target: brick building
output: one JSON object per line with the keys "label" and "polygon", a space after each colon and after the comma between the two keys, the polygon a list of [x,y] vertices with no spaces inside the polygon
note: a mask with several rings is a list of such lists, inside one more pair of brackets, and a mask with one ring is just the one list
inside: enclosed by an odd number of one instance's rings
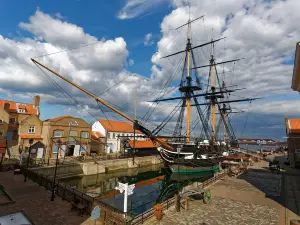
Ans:
{"label": "brick building", "polygon": [[289,119],[286,115],[285,121],[286,127],[286,131],[288,147],[288,156],[290,163],[291,166],[294,167],[300,168],[300,119]]}
{"label": "brick building", "polygon": [[[56,153],[59,153],[59,157],[72,156],[79,156],[83,152],[89,154],[90,150],[91,130],[91,125],[84,120],[80,118],[72,117],[74,116],[62,116],[50,119],[43,121],[42,136],[46,149],[45,154],[45,159],[56,158]],[[58,150],[56,143],[59,138],[62,142],[61,151]]]}
{"label": "brick building", "polygon": [[[28,140],[33,138],[34,142],[41,141],[41,126],[42,124],[39,118],[40,114],[40,107],[39,109],[40,101],[40,96],[35,96],[33,100],[33,104],[17,102],[6,100],[0,100],[0,106],[1,110],[0,115],[5,115],[7,111],[9,117],[8,124],[3,120],[1,128],[2,132],[2,136],[6,134],[7,144],[8,149],[9,147],[10,152],[13,157],[17,157],[22,152],[28,150],[29,145]],[[7,125],[7,130],[5,134],[5,132]]]}

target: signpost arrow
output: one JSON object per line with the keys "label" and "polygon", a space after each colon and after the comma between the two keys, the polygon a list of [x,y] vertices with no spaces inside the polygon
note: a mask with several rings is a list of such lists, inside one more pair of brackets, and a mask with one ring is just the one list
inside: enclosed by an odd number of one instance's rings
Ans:
{"label": "signpost arrow", "polygon": [[94,207],[94,208],[91,213],[92,220],[95,220],[95,225],[96,223],[96,219],[97,221],[100,217],[100,208],[101,207],[98,206]]}
{"label": "signpost arrow", "polygon": [[123,183],[118,182],[118,186],[114,188],[120,191],[120,193],[123,193],[124,190],[124,211],[126,214],[127,210],[127,203],[128,195],[132,195],[133,193],[133,189],[135,188],[135,184],[129,185],[128,184],[128,183],[123,184]]}

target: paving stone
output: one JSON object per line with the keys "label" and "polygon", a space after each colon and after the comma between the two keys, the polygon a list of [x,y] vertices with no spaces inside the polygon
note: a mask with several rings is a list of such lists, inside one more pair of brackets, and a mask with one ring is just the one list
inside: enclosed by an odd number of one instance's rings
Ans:
{"label": "paving stone", "polygon": [[278,209],[274,209],[263,206],[252,204],[247,204],[244,202],[236,201],[228,199],[218,197],[214,197],[209,204],[203,204],[203,202],[199,200],[190,202],[190,209],[186,212],[175,213],[174,210],[165,214],[161,222],[154,222],[153,224],[175,225],[176,224],[200,224],[203,222],[208,225],[227,224],[233,225],[237,225],[270,224],[278,224]]}
{"label": "paving stone", "polygon": [[6,172],[0,172],[0,184],[4,185],[5,190],[7,190],[16,203],[4,206],[0,206],[0,216],[1,216],[23,210],[26,215],[32,220],[34,224],[51,225],[75,225],[84,224],[84,221],[89,217],[85,214],[84,217],[80,217],[76,212],[70,210],[70,203],[66,201],[63,201],[60,197],[56,197],[52,203],[49,199],[49,196],[44,188],[36,184],[29,180],[25,183],[23,175],[15,175],[10,171]]}

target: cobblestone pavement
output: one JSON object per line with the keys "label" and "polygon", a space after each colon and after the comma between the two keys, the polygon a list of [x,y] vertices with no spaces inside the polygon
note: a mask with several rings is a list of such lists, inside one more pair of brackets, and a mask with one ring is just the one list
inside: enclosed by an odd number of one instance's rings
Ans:
{"label": "cobblestone pavement", "polygon": [[281,184],[282,176],[281,174],[263,173],[257,173],[249,172],[245,178],[246,181],[251,185],[255,187],[266,194],[268,196],[280,196],[281,192]]}
{"label": "cobblestone pavement", "polygon": [[66,201],[63,201],[60,197],[56,197],[54,201],[50,202],[50,193],[43,188],[29,180],[25,184],[23,175],[13,175],[12,170],[7,172],[0,172],[0,182],[8,193],[17,203],[6,205],[0,206],[0,216],[2,216],[16,212],[22,210],[29,218],[34,224],[39,225],[41,224],[46,225],[75,225],[82,224],[87,218],[87,216],[82,217],[78,216],[78,213],[70,210],[70,203]]}
{"label": "cobblestone pavement", "polygon": [[194,201],[190,202],[188,213],[184,211],[179,213],[174,212],[174,209],[166,213],[163,218],[160,222],[154,221],[149,221],[149,224],[180,225],[199,225],[203,224],[208,225],[222,225],[226,224],[231,225],[266,225],[264,224],[273,225],[278,224],[278,215],[279,213],[277,209],[274,209],[264,206],[252,204],[248,204],[244,202],[227,199],[218,197],[214,197],[209,204],[205,204],[201,201]]}
{"label": "cobblestone pavement", "polygon": [[194,224],[201,225],[222,225],[226,224],[233,225],[247,225],[280,224],[279,217],[283,217],[280,211],[281,207],[279,202],[281,191],[281,186],[282,174],[274,174],[264,168],[269,164],[265,162],[260,162],[260,164],[253,167],[248,173],[243,175],[238,178],[230,178],[226,180],[221,180],[210,187],[212,195],[212,199],[209,204],[205,204],[200,200],[195,200],[190,203],[188,211],[184,211],[177,213],[173,210],[166,213],[160,222],[154,221],[156,220],[149,221],[149,224],[161,224],[168,225],[183,224],[190,225]]}

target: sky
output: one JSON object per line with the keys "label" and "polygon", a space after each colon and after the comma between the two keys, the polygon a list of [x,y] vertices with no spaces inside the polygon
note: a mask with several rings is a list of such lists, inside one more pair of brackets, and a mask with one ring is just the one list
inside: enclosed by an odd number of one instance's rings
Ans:
{"label": "sky", "polygon": [[[236,110],[245,112],[230,116],[238,137],[259,137],[281,139],[285,136],[285,128],[284,117],[297,118],[300,112],[299,94],[291,90],[291,83],[296,42],[300,39],[300,27],[293,21],[299,21],[299,16],[300,0],[116,0],[112,1],[90,0],[39,1],[35,0],[20,1],[12,0],[3,0],[0,12],[0,98],[31,103],[34,95],[41,95],[41,118],[45,119],[63,115],[79,116],[92,123],[98,118],[121,119],[98,104],[94,100],[53,75],[37,67],[29,58],[33,58],[100,97],[132,115],[136,100],[138,118],[146,119],[151,109],[155,108],[146,125],[152,129],[175,109],[176,102],[164,102],[154,106],[150,101],[158,97],[177,96],[174,86],[178,84],[181,74],[177,73],[171,76],[182,56],[178,55],[168,59],[160,58],[177,51],[184,50],[187,36],[186,26],[176,31],[177,27],[187,22],[189,18],[194,19],[205,14],[203,18],[192,23],[191,38],[193,46],[218,38],[227,37],[215,45],[214,54],[217,62],[238,58],[245,58],[237,63],[218,67],[219,72],[228,85],[237,85],[244,89],[231,95],[231,99],[246,97],[263,97],[259,100],[231,105]],[[210,46],[195,50],[197,65],[209,64]],[[202,80],[207,81],[207,68],[198,70]],[[172,132],[176,119],[170,121],[170,127],[164,132]]]}

